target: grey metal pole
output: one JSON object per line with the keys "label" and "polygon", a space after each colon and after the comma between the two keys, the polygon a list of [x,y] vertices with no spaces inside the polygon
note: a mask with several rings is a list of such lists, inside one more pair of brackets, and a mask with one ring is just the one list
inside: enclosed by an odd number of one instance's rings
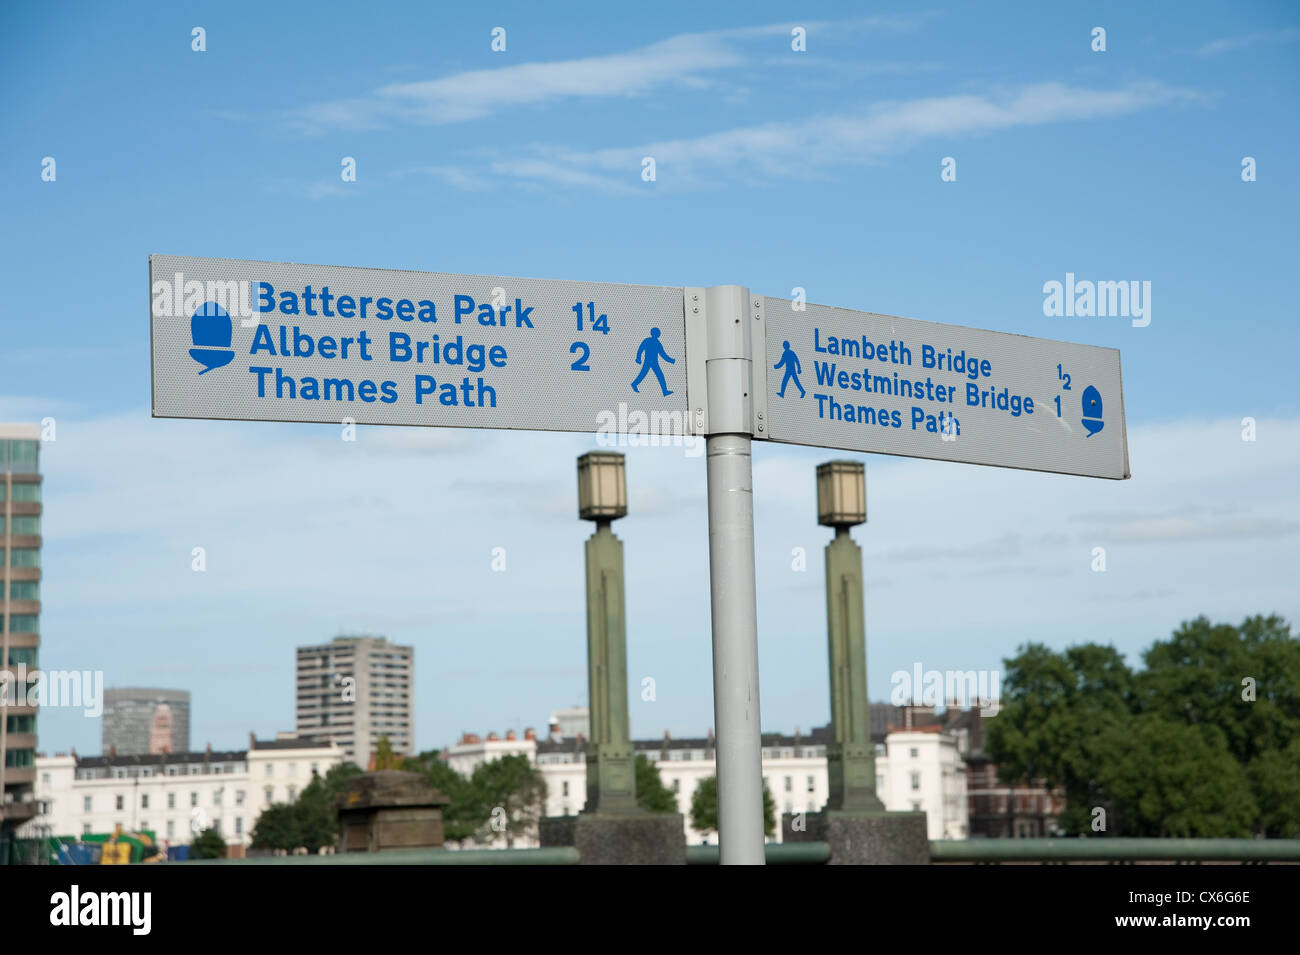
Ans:
{"label": "grey metal pole", "polygon": [[716,736],[716,754],[720,864],[765,864],[763,811],[752,490],[751,441],[749,434],[718,434],[707,437],[707,469]]}
{"label": "grey metal pole", "polygon": [[[709,527],[719,839],[721,864],[765,864],[764,829],[757,644],[751,449],[756,420],[755,393],[766,395],[766,378],[754,370],[754,355],[763,351],[755,336],[761,329],[760,300],[754,299],[755,313],[751,322],[749,289],[735,285],[686,290],[689,387],[697,432],[707,434],[706,448]],[[757,368],[766,366],[765,354]]]}

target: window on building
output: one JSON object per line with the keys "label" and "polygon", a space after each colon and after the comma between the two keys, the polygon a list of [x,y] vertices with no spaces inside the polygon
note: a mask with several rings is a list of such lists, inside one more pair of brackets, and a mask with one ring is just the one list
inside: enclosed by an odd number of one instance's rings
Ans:
{"label": "window on building", "polygon": [[680,793],[680,779],[672,779],[672,791],[675,793]]}
{"label": "window on building", "polygon": [[176,797],[174,792],[169,792],[167,798],[167,806],[170,810],[175,808],[175,799]]}
{"label": "window on building", "polygon": [[784,781],[784,788],[786,792],[791,792],[793,784],[792,777],[790,776],[785,776]]}
{"label": "window on building", "polygon": [[175,838],[175,820],[169,820],[166,824],[166,833],[169,841]]}
{"label": "window on building", "polygon": [[17,515],[12,518],[10,526],[10,532],[15,535],[23,534],[32,535],[40,535],[40,517],[32,515]]}
{"label": "window on building", "polygon": [[93,800],[91,795],[87,795],[83,797],[83,811],[88,813],[92,811]]}
{"label": "window on building", "polygon": [[221,832],[221,818],[217,818],[213,820],[211,828],[218,834],[222,833]]}
{"label": "window on building", "polygon": [[40,550],[35,548],[13,548],[10,553],[10,566],[14,567],[35,568],[40,567]]}
{"label": "window on building", "polygon": [[141,809],[149,809],[149,795],[146,793],[141,795]]}
{"label": "window on building", "polygon": [[245,790],[237,790],[235,793],[235,801],[237,806],[241,806],[244,804],[245,794]]}
{"label": "window on building", "polygon": [[265,805],[271,805],[273,801],[273,787],[267,786],[269,787],[265,787]]}
{"label": "window on building", "polygon": [[92,832],[92,827],[90,823],[84,823],[82,831],[83,835],[90,835]]}
{"label": "window on building", "polygon": [[319,764],[314,762],[311,765],[311,775],[315,776],[319,774]]}
{"label": "window on building", "polygon": [[[35,473],[37,469],[37,464],[39,452],[39,440],[13,439],[4,443],[8,445],[8,465],[0,464],[0,467],[20,473]],[[20,485],[15,485],[15,489]]]}
{"label": "window on building", "polygon": [[297,788],[294,786],[289,786],[287,790],[288,796],[288,801],[291,802],[295,801],[297,792]]}
{"label": "window on building", "polygon": [[807,791],[811,793],[811,792],[815,792],[815,777],[812,775],[807,775]]}
{"label": "window on building", "polygon": [[197,807],[199,804],[199,793],[196,791],[190,791],[190,803],[191,807]]}
{"label": "window on building", "polygon": [[9,596],[11,600],[39,600],[39,581],[11,581],[10,584]]}
{"label": "window on building", "polygon": [[911,790],[919,790],[921,787],[921,776],[919,772],[913,772],[911,775]]}
{"label": "window on building", "polygon": [[[5,721],[6,732],[10,734],[25,733],[35,733],[36,719],[35,715],[28,714],[26,715],[8,716]],[[13,651],[11,651],[11,663],[14,663],[12,656]]]}
{"label": "window on building", "polygon": [[268,762],[265,767],[265,775],[270,778],[273,774],[273,764]]}
{"label": "window on building", "polygon": [[909,756],[913,759],[918,758],[919,752],[918,747],[911,747],[909,750]]}
{"label": "window on building", "polygon": [[570,785],[569,781],[566,780],[562,782],[562,796],[567,797],[569,796],[569,789]]}
{"label": "window on building", "polygon": [[221,806],[223,793],[221,789],[217,789],[213,791],[213,805],[217,807]]}
{"label": "window on building", "polygon": [[[34,614],[10,614],[10,633],[19,634],[39,633],[39,616]],[[15,555],[19,552],[14,550]],[[35,651],[33,650],[33,660]]]}
{"label": "window on building", "polygon": [[922,807],[920,801],[914,801],[911,803],[912,811],[916,811],[920,812]]}
{"label": "window on building", "polygon": [[243,817],[235,817],[235,833],[241,835],[242,835],[243,831]]}
{"label": "window on building", "polygon": [[124,795],[115,795],[115,807],[118,811],[124,809]]}
{"label": "window on building", "polygon": [[13,484],[12,499],[15,502],[39,502],[41,499],[40,491],[41,485],[34,483],[17,483]]}

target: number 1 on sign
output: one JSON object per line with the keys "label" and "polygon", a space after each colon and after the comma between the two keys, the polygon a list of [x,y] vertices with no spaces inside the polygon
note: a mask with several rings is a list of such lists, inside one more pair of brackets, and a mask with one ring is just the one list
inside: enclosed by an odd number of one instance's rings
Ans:
{"label": "number 1 on sign", "polygon": [[[607,314],[596,314],[594,302],[585,303],[588,319],[591,323],[592,330],[608,335],[609,329]],[[582,332],[584,322],[583,313],[584,303],[578,302],[572,308],[576,317],[577,331]]]}

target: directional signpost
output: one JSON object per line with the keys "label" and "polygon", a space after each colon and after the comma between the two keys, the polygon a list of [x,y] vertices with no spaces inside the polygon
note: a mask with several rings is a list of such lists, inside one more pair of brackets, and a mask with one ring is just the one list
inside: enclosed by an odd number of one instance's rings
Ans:
{"label": "directional signpost", "polygon": [[1117,479],[1130,477],[1118,351],[756,296],[741,286],[691,288],[621,285],[153,255],[150,260],[153,415],[159,417],[436,426],[706,436],[720,849],[722,863],[762,863],[763,837],[751,460],[751,439]]}
{"label": "directional signpost", "polygon": [[592,432],[624,403],[625,420],[638,412],[666,427],[684,426],[686,406],[682,289],[151,255],[153,416],[281,421],[440,426]]}
{"label": "directional signpost", "polygon": [[1116,350],[815,305],[766,297],[762,304],[766,325],[768,438],[781,442],[1117,479],[1129,477],[1119,354]]}

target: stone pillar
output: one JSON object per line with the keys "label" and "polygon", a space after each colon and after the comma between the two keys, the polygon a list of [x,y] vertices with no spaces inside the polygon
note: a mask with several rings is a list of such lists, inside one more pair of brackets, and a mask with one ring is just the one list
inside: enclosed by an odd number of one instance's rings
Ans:
{"label": "stone pillar", "polygon": [[861,550],[851,537],[849,528],[866,523],[865,467],[856,461],[835,461],[818,466],[818,523],[835,528],[835,537],[825,549],[826,587],[832,740],[827,747],[829,794],[825,809],[801,819],[785,818],[783,837],[789,841],[826,841],[831,847],[831,864],[928,864],[929,846],[925,812],[887,812],[876,793],[875,748],[871,739],[867,685],[865,610]]}
{"label": "stone pillar", "polygon": [[585,548],[590,737],[585,746],[587,798],[584,810],[574,819],[550,818],[542,821],[538,832],[543,845],[575,845],[582,864],[685,864],[684,820],[680,814],[645,813],[636,803],[635,753],[631,742],[627,692],[627,670],[623,546],[611,530],[611,522],[627,513],[623,455],[594,451],[578,459],[579,516],[597,525]]}
{"label": "stone pillar", "polygon": [[627,693],[626,636],[624,608],[623,544],[613,533],[609,521],[598,521],[596,529],[586,544],[587,617],[590,741],[587,747],[587,792],[586,813],[623,814],[637,812],[634,754],[630,739]]}
{"label": "stone pillar", "polygon": [[826,586],[832,741],[827,746],[829,789],[827,809],[854,812],[881,812],[885,808],[876,793],[874,746],[870,738],[861,550],[851,537],[847,526],[837,526],[833,541],[825,548]]}

